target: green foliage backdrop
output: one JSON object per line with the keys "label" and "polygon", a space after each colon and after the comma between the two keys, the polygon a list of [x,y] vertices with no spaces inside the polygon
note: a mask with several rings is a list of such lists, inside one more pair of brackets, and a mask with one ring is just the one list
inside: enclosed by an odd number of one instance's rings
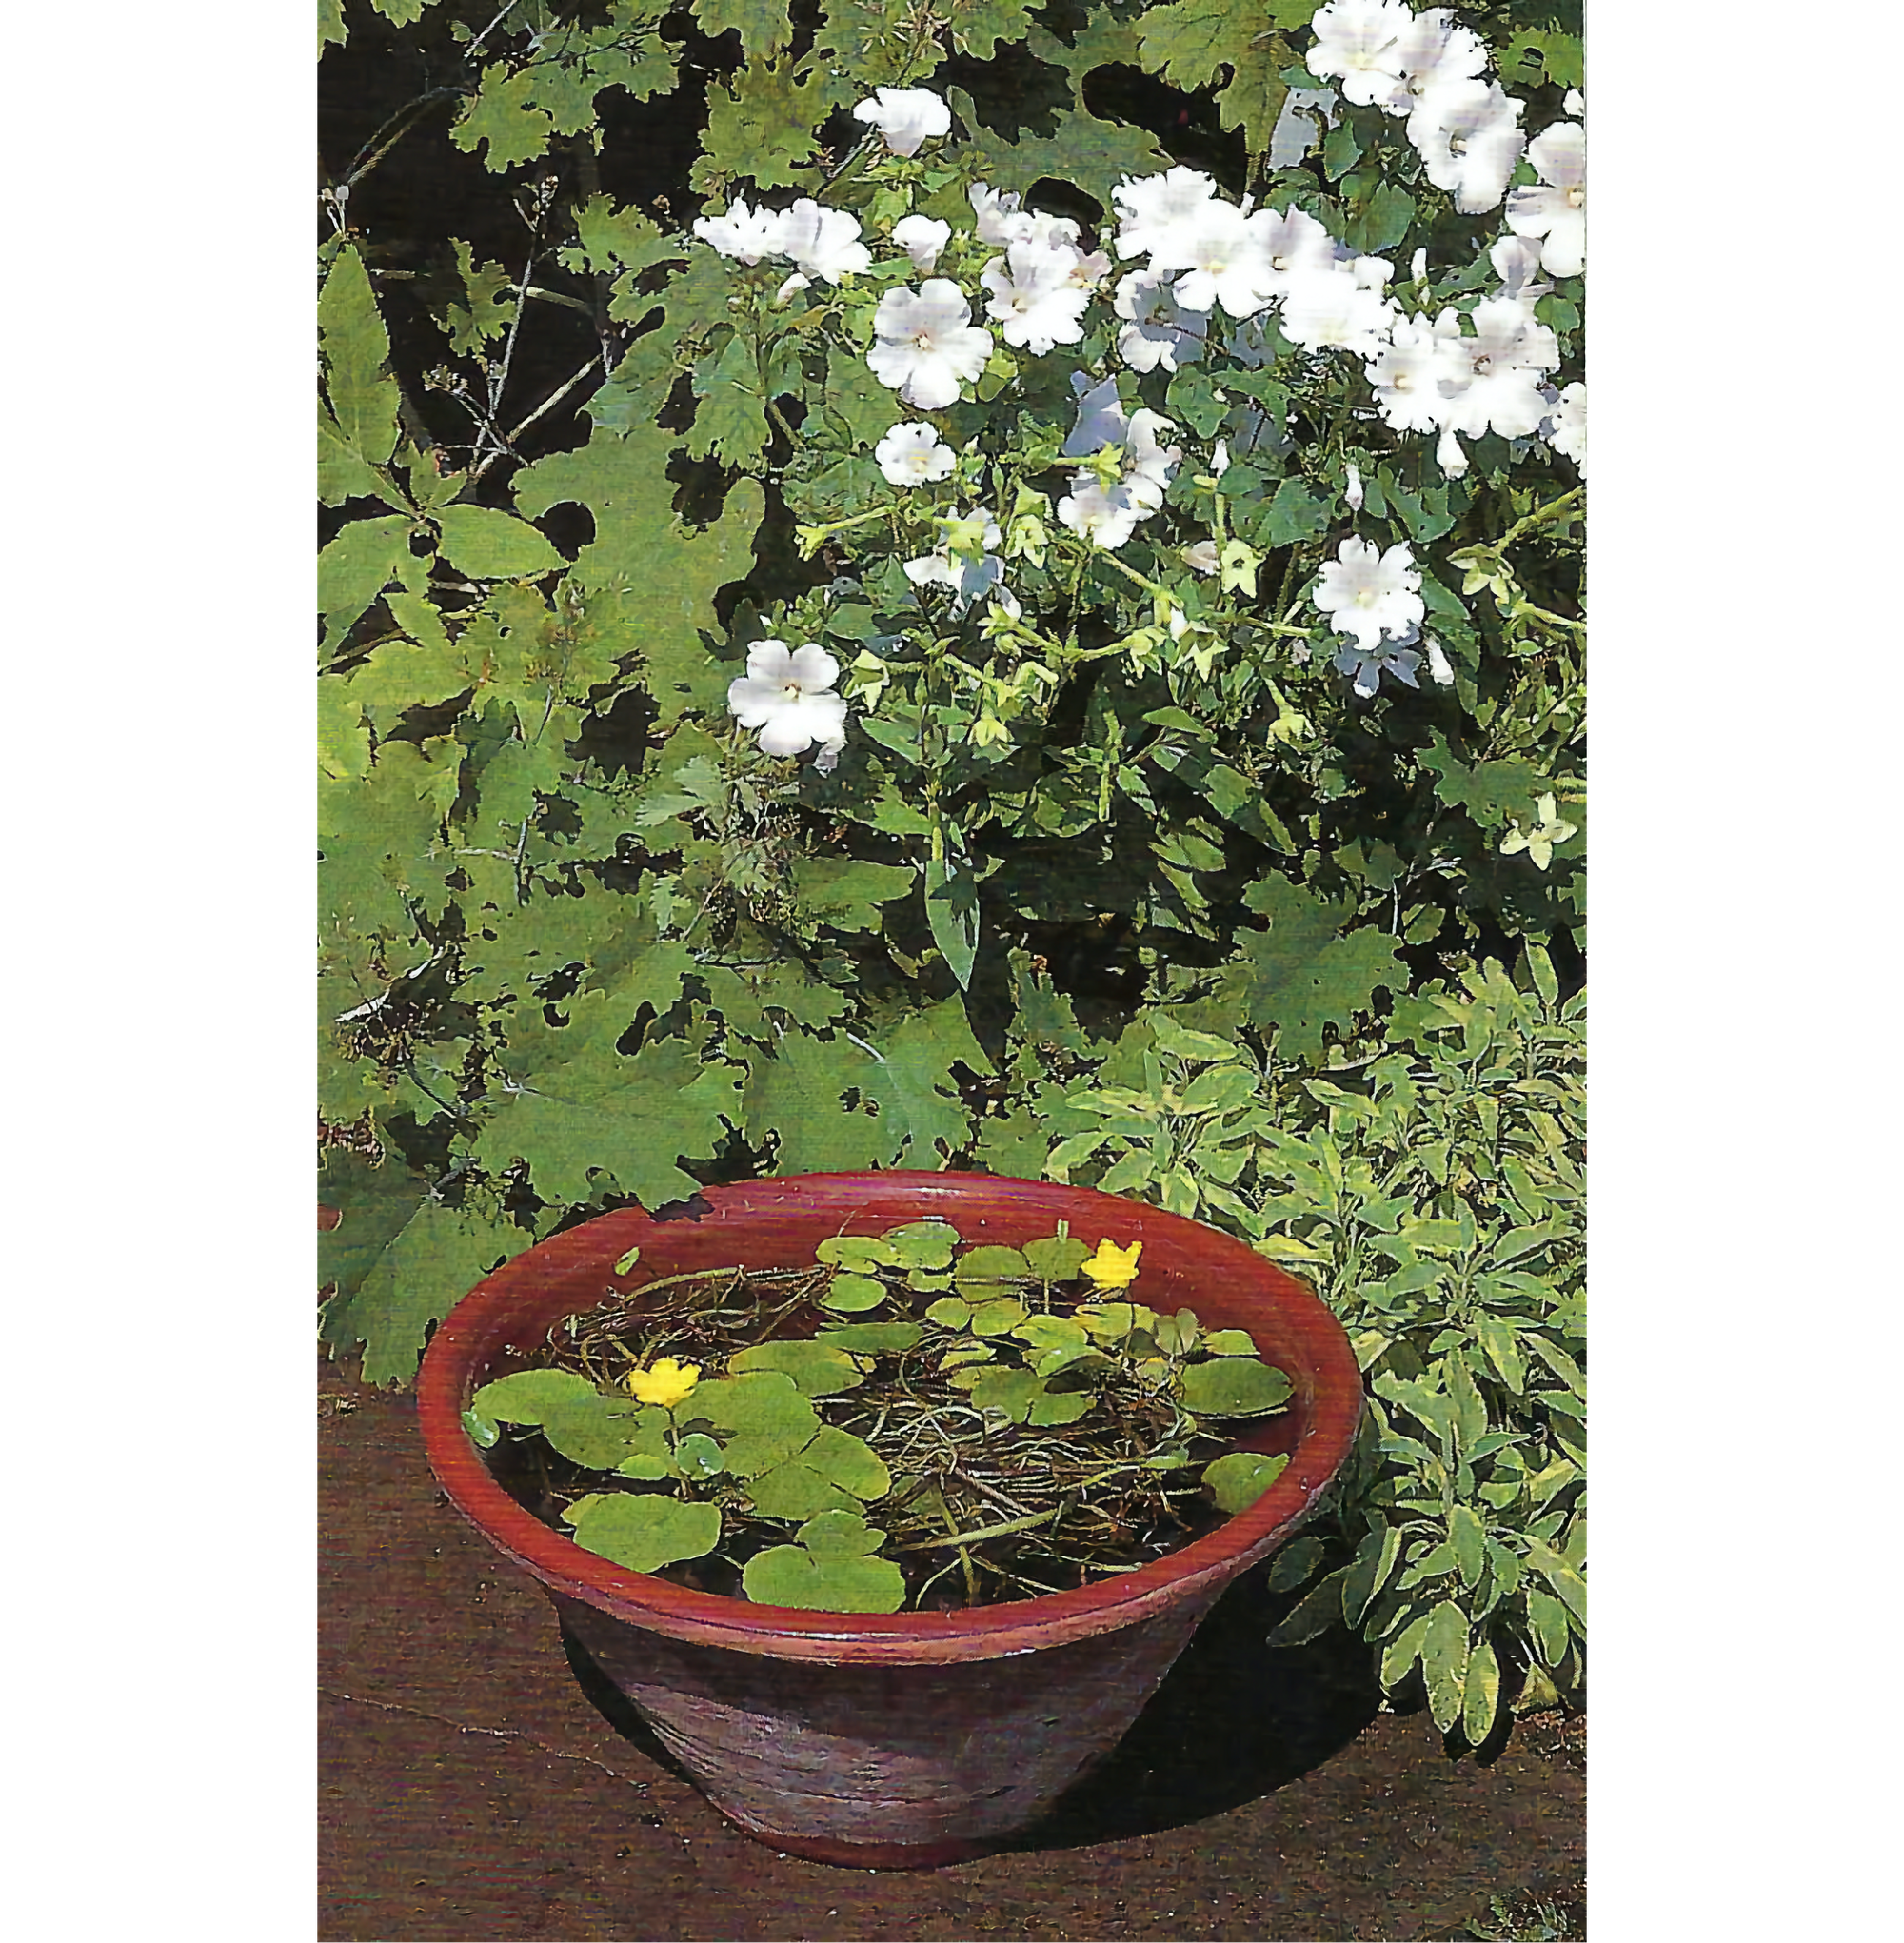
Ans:
{"label": "green foliage backdrop", "polygon": [[[1106,226],[1115,183],[1188,161],[1239,195],[1303,208],[1368,252],[1420,229],[1464,265],[1491,232],[1374,167],[1380,116],[1347,109],[1324,144],[1278,169],[1266,151],[1308,41],[1306,3],[1027,5],[1024,0],[320,0],[327,173],[320,262],[321,1200],[342,1214],[324,1244],[324,1339],[377,1384],[407,1381],[433,1321],[501,1259],[593,1212],[762,1173],[944,1165],[1084,1180],[1226,1225],[1314,1279],[1355,1333],[1375,1401],[1366,1451],[1331,1527],[1286,1549],[1278,1582],[1314,1581],[1284,1636],[1344,1620],[1367,1634],[1392,1690],[1418,1682],[1441,1726],[1479,1745],[1508,1704],[1577,1692],[1583,1674],[1579,1070],[1583,824],[1580,519],[1563,467],[1539,480],[1490,434],[1460,479],[1334,401],[1294,402],[1330,435],[1249,452],[1220,480],[1243,565],[1225,580],[1228,652],[1173,655],[1150,640],[1152,598],[1100,568],[1079,583],[1082,651],[1041,690],[1010,656],[963,676],[904,657],[904,578],[796,531],[853,523],[885,492],[871,446],[903,412],[815,310],[743,304],[730,266],[687,232],[733,197],[817,195],[876,229],[908,208],[967,222],[973,177]],[[1343,520],[1348,466],[1391,536],[1424,548],[1422,593],[1454,684],[1349,700],[1322,656],[1264,666]],[[854,732],[834,773],[764,758],[730,724],[725,689],[763,635],[821,642],[856,673]],[[1498,0],[1455,10],[1490,43],[1500,77],[1551,121],[1581,76],[1578,9],[1560,0]],[[940,90],[959,120],[945,162],[870,171],[851,107],[881,85]],[[1172,419],[1206,439],[1240,406],[1292,409],[1270,367],[1221,392],[1190,366],[1167,385]],[[1070,418],[1020,360],[1022,437]],[[1540,311],[1577,365],[1580,311],[1563,290]]]}

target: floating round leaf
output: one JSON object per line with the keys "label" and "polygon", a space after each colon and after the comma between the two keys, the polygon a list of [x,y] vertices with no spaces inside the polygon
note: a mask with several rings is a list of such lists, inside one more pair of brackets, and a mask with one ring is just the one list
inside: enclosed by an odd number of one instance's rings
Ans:
{"label": "floating round leaf", "polygon": [[1288,1465],[1288,1455],[1270,1457],[1254,1453],[1231,1453],[1215,1460],[1203,1470],[1202,1480],[1220,1511],[1234,1515],[1247,1509],[1267,1491]]}
{"label": "floating round leaf", "polygon": [[[548,1412],[581,1396],[598,1396],[595,1386],[579,1373],[550,1369],[523,1370],[480,1387],[470,1401],[473,1411],[499,1423],[541,1424]],[[627,1407],[631,1410],[636,1407],[630,1398]]]}
{"label": "floating round leaf", "polygon": [[820,1263],[838,1266],[863,1273],[877,1268],[900,1265],[899,1253],[892,1245],[881,1239],[852,1236],[836,1236],[821,1241],[815,1249],[815,1258]]}
{"label": "floating round leaf", "polygon": [[974,1311],[974,1305],[962,1299],[955,1296],[946,1296],[931,1303],[925,1311],[926,1319],[943,1328],[956,1330],[969,1327]]}
{"label": "floating round leaf", "polygon": [[938,1270],[951,1267],[959,1239],[956,1229],[942,1221],[920,1220],[887,1230],[882,1238],[894,1248],[900,1264],[909,1268]]}
{"label": "floating round leaf", "polygon": [[1248,1332],[1242,1329],[1231,1328],[1209,1333],[1204,1338],[1204,1346],[1212,1356],[1231,1356],[1253,1357],[1258,1356],[1258,1345]]}
{"label": "floating round leaf", "polygon": [[743,1570],[743,1588],[747,1597],[756,1603],[819,1611],[895,1613],[905,1598],[905,1581],[898,1566],[889,1560],[867,1556],[817,1556],[799,1545],[770,1547],[753,1556]]}
{"label": "floating round leaf", "polygon": [[1022,1251],[1031,1273],[1048,1280],[1068,1281],[1079,1274],[1084,1262],[1091,1258],[1093,1250],[1077,1236],[1054,1236],[1027,1242]]}
{"label": "floating round leaf", "polygon": [[1029,1277],[1033,1271],[1025,1256],[1020,1249],[985,1243],[973,1248],[958,1259],[954,1266],[955,1279],[961,1283],[979,1281],[1021,1279]]}
{"label": "floating round leaf", "polygon": [[1093,1393],[1087,1390],[1053,1391],[1041,1385],[1030,1401],[1025,1421],[1033,1427],[1049,1427],[1076,1421],[1090,1411],[1096,1400]]}
{"label": "floating round leaf", "polygon": [[865,1380],[862,1358],[812,1339],[782,1339],[764,1343],[741,1352],[729,1358],[729,1370],[737,1374],[751,1372],[778,1372],[789,1378],[808,1397],[832,1395],[857,1387]]}
{"label": "floating round leaf", "polygon": [[841,1313],[857,1313],[875,1307],[886,1299],[889,1292],[883,1283],[868,1276],[843,1272],[835,1276],[821,1301],[823,1308]]}
{"label": "floating round leaf", "polygon": [[1181,1396],[1185,1408],[1200,1415],[1248,1416],[1266,1414],[1283,1408],[1292,1391],[1286,1374],[1253,1358],[1231,1357],[1187,1365],[1180,1372]]}
{"label": "floating round leaf", "polygon": [[865,1556],[877,1552],[884,1543],[886,1536],[855,1514],[835,1511],[818,1515],[802,1525],[795,1534],[795,1540],[816,1557],[842,1557]]}
{"label": "floating round leaf", "polygon": [[704,1556],[719,1543],[723,1521],[718,1506],[655,1494],[621,1494],[595,1497],[577,1508],[574,1537],[578,1544],[634,1571],[651,1573],[665,1565]]}
{"label": "floating round leaf", "polygon": [[744,1478],[770,1468],[807,1444],[819,1426],[818,1413],[791,1378],[781,1371],[762,1370],[701,1385],[694,1396],[695,1417],[734,1434],[724,1443],[724,1461],[728,1472]]}
{"label": "floating round leaf", "polygon": [[590,1469],[611,1469],[645,1443],[643,1420],[647,1413],[630,1398],[610,1397],[585,1384],[581,1392],[547,1409],[542,1422],[543,1435],[553,1448],[574,1462]]}
{"label": "floating round leaf", "polygon": [[1014,1330],[1029,1317],[1024,1303],[1015,1298],[1002,1298],[982,1303],[974,1309],[969,1326],[976,1335],[982,1337],[1002,1335]]}
{"label": "floating round leaf", "polygon": [[874,1355],[902,1352],[917,1345],[925,1332],[918,1322],[902,1320],[827,1325],[816,1339],[828,1346],[862,1355]]}
{"label": "floating round leaf", "polygon": [[494,1446],[501,1437],[500,1424],[472,1409],[462,1412],[462,1420],[472,1440],[481,1448],[486,1449]]}
{"label": "floating round leaf", "polygon": [[704,1434],[696,1433],[682,1437],[676,1448],[676,1459],[683,1473],[690,1479],[704,1479],[719,1474],[724,1468],[721,1445]]}

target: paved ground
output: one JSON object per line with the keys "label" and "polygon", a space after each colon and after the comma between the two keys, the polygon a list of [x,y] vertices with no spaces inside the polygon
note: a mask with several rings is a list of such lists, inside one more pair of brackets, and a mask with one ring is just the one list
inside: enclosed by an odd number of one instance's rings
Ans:
{"label": "paved ground", "polygon": [[1584,1777],[1577,1735],[1522,1729],[1491,1765],[1450,1762],[1428,1717],[1382,1715],[1357,1661],[1331,1646],[1269,1656],[1259,1644],[1273,1609],[1256,1576],[1226,1596],[1112,1761],[1018,1851],[939,1871],[879,1874],[788,1859],[735,1832],[664,1763],[614,1693],[563,1639],[545,1596],[507,1569],[435,1494],[407,1398],[362,1389],[341,1367],[321,1368],[321,1936],[326,1939],[689,1943],[708,1939],[897,1943],[899,1939],[1257,1939],[1257,1943],[1459,1937],[1491,1897],[1559,1896],[1577,1908],[1584,1878]]}

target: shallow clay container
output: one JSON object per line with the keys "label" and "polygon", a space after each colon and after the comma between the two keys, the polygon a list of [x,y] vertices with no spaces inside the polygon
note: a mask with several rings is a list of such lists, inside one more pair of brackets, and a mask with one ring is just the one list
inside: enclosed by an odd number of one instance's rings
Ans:
{"label": "shallow clay container", "polygon": [[[706,1189],[684,1217],[656,1220],[636,1208],[613,1212],[555,1237],[506,1262],[455,1307],[432,1338],[418,1379],[419,1418],[432,1469],[454,1505],[497,1549],[544,1585],[566,1626],[723,1814],[776,1849],[818,1860],[873,1868],[930,1866],[976,1855],[1032,1822],[1119,1741],[1227,1583],[1284,1542],[1311,1515],[1352,1447],[1363,1398],[1357,1359],[1339,1325],[1317,1297],[1236,1239],[1153,1207],[1083,1189],[984,1176],[901,1172],[797,1177]],[[1083,1240],[1143,1241],[1140,1299],[1160,1311],[1190,1306],[1208,1328],[1243,1327],[1295,1386],[1287,1410],[1238,1440],[1238,1448],[1290,1454],[1291,1463],[1255,1506],[1170,1556],[1082,1589],[954,1614],[831,1615],[699,1594],[611,1563],[544,1526],[494,1480],[460,1419],[476,1388],[522,1361],[559,1318],[592,1306],[608,1291],[699,1268],[799,1266],[831,1234],[874,1234],[906,1219],[946,1218],[967,1243],[1022,1244],[1065,1220]],[[612,1264],[639,1245],[640,1262],[625,1277]]]}

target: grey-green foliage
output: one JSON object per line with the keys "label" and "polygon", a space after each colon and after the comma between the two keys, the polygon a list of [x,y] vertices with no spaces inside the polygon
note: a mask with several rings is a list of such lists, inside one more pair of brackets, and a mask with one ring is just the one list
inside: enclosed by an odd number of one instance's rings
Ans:
{"label": "grey-green foliage", "polygon": [[1339,1510],[1356,1554],[1319,1584],[1285,1627],[1288,1639],[1345,1618],[1376,1646],[1389,1690],[1419,1677],[1438,1724],[1478,1745],[1493,1728],[1517,1675],[1523,1706],[1578,1691],[1585,1670],[1585,1428],[1583,996],[1563,1003],[1538,949],[1530,952],[1528,989],[1517,988],[1497,963],[1465,975],[1458,989],[1398,1004],[1385,1051],[1352,1084],[1308,1081],[1309,1121],[1270,1136],[1259,1166],[1272,1191],[1257,1204],[1266,1249],[1312,1278],[1349,1328],[1372,1390],[1370,1436]]}

